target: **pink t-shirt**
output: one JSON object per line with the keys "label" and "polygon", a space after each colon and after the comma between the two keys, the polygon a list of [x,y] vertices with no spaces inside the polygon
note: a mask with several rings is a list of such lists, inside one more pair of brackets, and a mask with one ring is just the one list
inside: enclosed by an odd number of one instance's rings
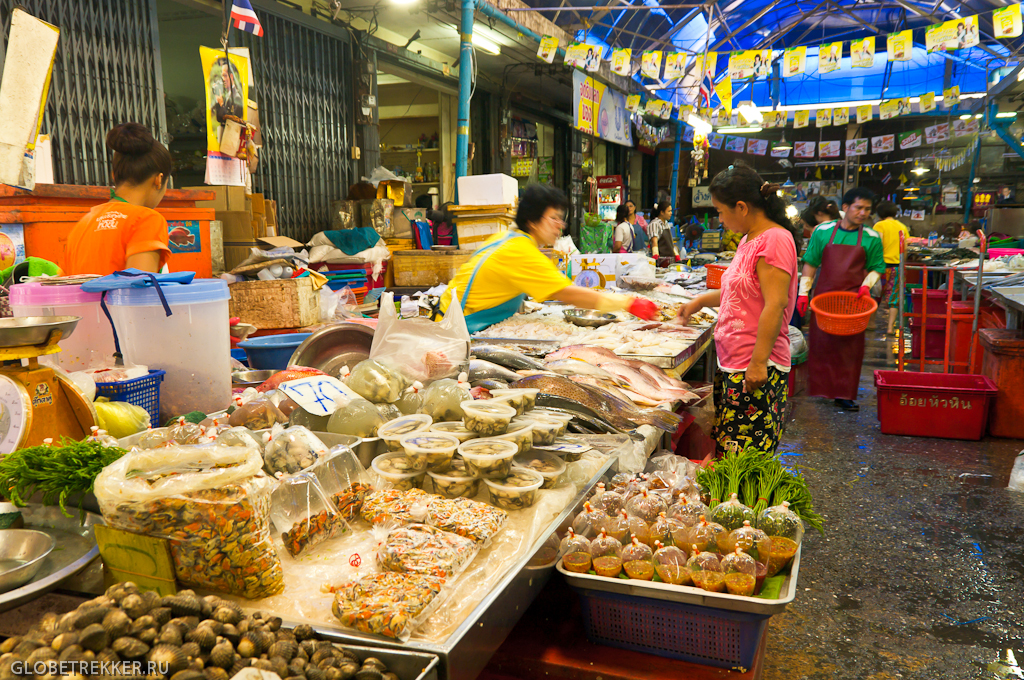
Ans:
{"label": "pink t-shirt", "polygon": [[756,343],[759,321],[765,302],[756,270],[757,263],[762,257],[770,265],[790,274],[789,297],[779,334],[774,344],[769,361],[778,368],[787,370],[791,363],[788,321],[792,316],[796,302],[798,284],[796,247],[791,233],[783,228],[770,228],[752,241],[744,237],[732,262],[722,275],[721,304],[715,334],[716,348],[720,368],[729,371],[743,371],[748,367]]}

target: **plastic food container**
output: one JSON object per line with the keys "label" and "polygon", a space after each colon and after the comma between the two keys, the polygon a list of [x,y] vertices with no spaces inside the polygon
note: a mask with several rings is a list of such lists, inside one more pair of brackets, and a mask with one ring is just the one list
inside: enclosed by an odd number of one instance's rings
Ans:
{"label": "plastic food container", "polygon": [[551,419],[560,421],[562,424],[558,432],[558,437],[562,437],[566,434],[568,425],[572,419],[571,415],[543,409],[535,409],[530,413],[530,417],[537,418]]}
{"label": "plastic food container", "polygon": [[566,427],[566,423],[561,420],[544,416],[533,416],[532,414],[523,417],[521,422],[526,422],[530,423],[534,426],[532,433],[534,446],[547,446],[553,444],[558,437],[560,432]]}
{"label": "plastic food container", "polygon": [[513,388],[509,389],[500,389],[491,391],[492,400],[505,402],[514,407],[520,416],[526,412],[531,410],[535,407],[537,394],[539,394],[539,389],[531,388]]}
{"label": "plastic food container", "polygon": [[516,443],[519,453],[524,453],[532,449],[533,445],[533,422],[510,422],[505,434],[497,435],[493,437],[496,439],[506,440]]}
{"label": "plastic food container", "polygon": [[499,478],[507,476],[511,472],[512,459],[519,452],[516,443],[495,439],[475,439],[460,445],[457,450],[467,465],[470,472],[477,474],[483,477]]}
{"label": "plastic food container", "polygon": [[535,501],[536,491],[543,485],[544,479],[537,471],[522,469],[514,469],[511,474],[502,479],[483,479],[488,488],[490,502],[495,506],[508,510],[519,510],[532,506]]}
{"label": "plastic food container", "polygon": [[419,470],[443,471],[449,469],[454,453],[461,443],[456,436],[422,431],[402,436],[399,441],[406,454],[413,463],[414,467]]}
{"label": "plastic food container", "polygon": [[405,491],[415,488],[421,488],[426,474],[425,470],[416,470],[413,461],[407,457],[404,452],[388,452],[372,460],[371,467],[384,481],[390,483],[395,489]]}
{"label": "plastic food container", "polygon": [[476,496],[479,490],[480,480],[479,476],[472,472],[464,461],[454,461],[448,470],[443,472],[427,471],[432,480],[435,493],[447,498],[465,497],[472,498]]}
{"label": "plastic food container", "polygon": [[463,422],[441,422],[430,425],[430,431],[440,433],[453,435],[462,443],[478,437],[479,435],[465,428]]}
{"label": "plastic food container", "polygon": [[542,488],[551,488],[555,486],[566,468],[566,464],[558,457],[551,454],[539,451],[530,451],[525,453],[521,453],[513,457],[513,469],[528,469],[539,473],[544,479]]}
{"label": "plastic food container", "polygon": [[163,419],[194,411],[209,413],[220,411],[229,403],[231,395],[230,346],[228,305],[230,294],[226,283],[221,280],[197,280],[189,284],[166,284],[160,287],[173,315],[167,317],[155,288],[135,288],[110,291],[106,298],[126,363],[142,365],[167,371],[161,388],[161,415]]}
{"label": "plastic food container", "polygon": [[390,451],[404,451],[400,439],[407,435],[426,431],[432,426],[432,420],[429,416],[422,414],[413,414],[391,420],[379,426],[377,433],[378,437],[384,440]]}
{"label": "plastic food container", "polygon": [[47,316],[80,316],[81,320],[70,337],[62,338],[59,343],[62,352],[38,358],[40,363],[59,367],[69,372],[112,365],[115,350],[112,328],[100,305],[101,294],[82,292],[80,285],[43,285],[39,282],[11,285],[9,300],[14,317]]}
{"label": "plastic food container", "polygon": [[517,415],[516,409],[508,404],[489,400],[469,400],[461,403],[465,415],[464,420],[465,428],[483,437],[491,437],[503,434],[507,431],[512,418]]}

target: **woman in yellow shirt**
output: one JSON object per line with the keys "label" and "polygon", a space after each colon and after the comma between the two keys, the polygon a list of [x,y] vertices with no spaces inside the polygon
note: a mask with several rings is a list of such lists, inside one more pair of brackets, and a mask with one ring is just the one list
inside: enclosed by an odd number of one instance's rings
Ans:
{"label": "woman in yellow shirt", "polygon": [[513,316],[528,296],[539,302],[554,299],[579,307],[608,312],[624,310],[644,319],[653,318],[658,308],[650,301],[629,296],[599,292],[574,285],[539,248],[552,246],[562,233],[567,202],[565,194],[552,185],[530,185],[523,191],[515,219],[517,228],[491,237],[459,270],[442,297],[441,308],[446,311],[453,294],[458,295],[470,333],[474,333]]}
{"label": "woman in yellow shirt", "polygon": [[881,220],[874,225],[874,229],[880,234],[883,246],[883,256],[886,268],[883,280],[883,288],[879,302],[889,301],[887,335],[893,335],[898,308],[895,286],[898,275],[898,269],[900,258],[900,233],[904,234],[904,238],[910,238],[910,233],[908,227],[895,219],[899,212],[898,206],[889,201],[881,201],[875,210]]}

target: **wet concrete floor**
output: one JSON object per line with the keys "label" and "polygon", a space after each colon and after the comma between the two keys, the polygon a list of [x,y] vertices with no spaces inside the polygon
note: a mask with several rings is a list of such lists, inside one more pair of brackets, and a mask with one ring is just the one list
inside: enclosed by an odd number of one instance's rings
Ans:
{"label": "wet concrete floor", "polygon": [[1011,678],[1024,677],[1014,664],[1006,664],[1007,649],[1024,668],[1024,495],[1006,489],[1014,458],[1024,447],[1024,440],[986,438],[980,442],[891,436],[880,434],[872,370],[892,367],[892,354],[871,330],[861,384],[859,412],[840,412],[831,400],[801,396],[794,398],[791,418],[779,450],[803,470],[814,494],[816,510],[826,518],[825,535],[806,535],[796,601],[770,624],[764,679],[856,679],[861,680]]}

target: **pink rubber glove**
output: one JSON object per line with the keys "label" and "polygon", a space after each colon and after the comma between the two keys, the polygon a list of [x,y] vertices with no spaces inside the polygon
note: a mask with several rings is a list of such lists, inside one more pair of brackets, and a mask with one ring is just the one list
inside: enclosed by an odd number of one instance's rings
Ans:
{"label": "pink rubber glove", "polygon": [[870,288],[867,286],[861,286],[857,294],[858,298],[862,298],[870,294]]}
{"label": "pink rubber glove", "polygon": [[808,296],[799,296],[796,305],[796,309],[801,316],[806,316],[809,306],[809,300]]}
{"label": "pink rubber glove", "polygon": [[644,320],[653,320],[658,315],[658,308],[656,304],[648,300],[640,298],[635,298],[627,310],[632,314]]}

